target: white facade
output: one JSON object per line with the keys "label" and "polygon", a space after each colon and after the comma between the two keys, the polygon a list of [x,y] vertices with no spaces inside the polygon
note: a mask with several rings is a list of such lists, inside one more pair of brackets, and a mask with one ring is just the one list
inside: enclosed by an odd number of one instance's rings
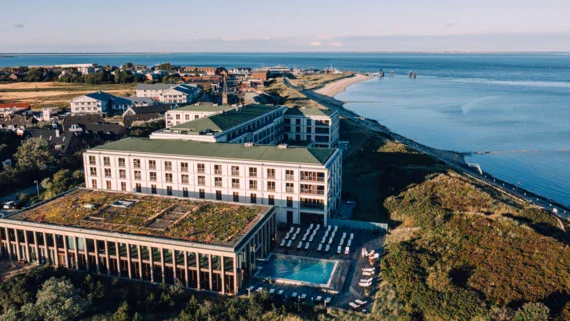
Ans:
{"label": "white facade", "polygon": [[86,187],[90,188],[196,198],[220,200],[232,202],[264,204],[276,206],[278,221],[298,224],[303,221],[321,220],[326,224],[327,220],[340,203],[341,190],[342,162],[341,151],[337,149],[326,161],[325,165],[284,162],[275,162],[174,155],[92,149],[84,152],[84,163]]}
{"label": "white facade", "polygon": [[109,108],[109,101],[100,99],[92,98],[86,95],[84,96],[77,97],[70,101],[71,113],[72,115],[87,114],[102,114],[107,112]]}
{"label": "white facade", "polygon": [[184,88],[176,87],[171,88],[162,92],[159,96],[159,101],[165,103],[169,103],[188,104],[194,101],[198,96],[198,89],[193,87],[184,86]]}
{"label": "white facade", "polygon": [[312,115],[308,114],[302,115],[296,115],[286,114],[284,117],[284,129],[285,141],[289,140],[300,141],[311,141],[315,147],[325,147],[332,148],[337,146],[339,138],[340,120],[339,113],[335,111],[329,115]]}

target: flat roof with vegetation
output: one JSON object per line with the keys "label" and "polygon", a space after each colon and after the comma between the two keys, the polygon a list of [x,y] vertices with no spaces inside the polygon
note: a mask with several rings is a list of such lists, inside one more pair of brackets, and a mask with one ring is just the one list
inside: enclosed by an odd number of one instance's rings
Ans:
{"label": "flat roof with vegetation", "polygon": [[219,143],[211,143],[192,141],[161,139],[135,138],[131,137],[92,148],[88,151],[107,151],[133,153],[141,153],[167,155],[203,157],[210,158],[278,162],[315,165],[324,165],[335,152],[336,148],[302,147],[293,147],[281,148],[278,146],[260,145],[252,146],[246,146],[243,144]]}
{"label": "flat roof with vegetation", "polygon": [[318,108],[296,107],[291,107],[286,111],[285,115],[290,116],[318,116],[329,117],[335,113],[336,111],[330,109],[322,108]]}
{"label": "flat roof with vegetation", "polygon": [[174,109],[170,110],[172,112],[176,112],[180,111],[181,112],[185,111],[204,112],[219,112],[232,109],[233,109],[237,108],[235,107],[224,105],[216,105],[209,103],[207,104],[199,104],[189,105]]}
{"label": "flat roof with vegetation", "polygon": [[234,107],[222,114],[218,114],[205,118],[201,118],[171,127],[171,129],[183,129],[198,134],[205,131],[216,132],[221,132],[241,125],[256,118],[257,118],[281,108],[269,105],[250,105],[243,107]]}
{"label": "flat roof with vegetation", "polygon": [[272,207],[260,205],[247,205],[160,196],[113,192],[85,189],[77,189],[49,201],[36,207],[24,210],[6,218],[10,220],[26,221],[51,224],[70,227],[78,227],[113,232],[160,237],[202,243],[227,246],[232,246],[238,243],[241,239]]}

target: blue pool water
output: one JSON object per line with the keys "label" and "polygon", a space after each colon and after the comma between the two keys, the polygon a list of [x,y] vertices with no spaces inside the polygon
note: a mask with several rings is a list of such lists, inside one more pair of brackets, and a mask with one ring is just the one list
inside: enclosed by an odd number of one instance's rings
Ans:
{"label": "blue pool water", "polygon": [[303,257],[277,254],[272,253],[262,267],[256,274],[256,278],[270,279],[283,282],[294,283],[317,286],[328,286],[332,275],[336,266],[336,261],[315,259]]}

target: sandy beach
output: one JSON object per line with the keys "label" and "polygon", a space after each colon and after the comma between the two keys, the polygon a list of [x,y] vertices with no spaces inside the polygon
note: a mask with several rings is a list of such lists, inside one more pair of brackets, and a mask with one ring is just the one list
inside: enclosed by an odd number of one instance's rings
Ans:
{"label": "sandy beach", "polygon": [[317,90],[315,92],[322,95],[333,97],[338,94],[342,92],[349,86],[359,82],[367,80],[373,77],[360,74],[356,74],[354,77],[346,78],[336,81],[332,82]]}

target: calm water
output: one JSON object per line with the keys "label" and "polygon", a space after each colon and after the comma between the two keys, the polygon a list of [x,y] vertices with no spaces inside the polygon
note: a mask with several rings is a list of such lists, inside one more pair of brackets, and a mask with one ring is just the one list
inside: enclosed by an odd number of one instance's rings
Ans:
{"label": "calm water", "polygon": [[286,279],[292,281],[307,283],[318,285],[327,285],[333,272],[336,263],[334,261],[326,260],[322,260],[302,257],[286,255],[271,254],[263,266],[263,268],[256,273],[256,277],[260,278],[281,279]]}
{"label": "calm water", "polygon": [[[367,117],[375,119],[392,130],[425,144],[442,149],[471,152],[489,151],[498,153],[469,157],[468,161],[480,164],[483,170],[512,183],[520,182],[520,186],[570,206],[570,100],[570,54],[520,55],[367,54],[355,53],[194,53],[172,54],[114,54],[32,55],[10,54],[0,55],[0,66],[69,64],[67,63],[91,63],[121,65],[128,61],[138,64],[152,65],[165,62],[182,65],[241,67],[255,67],[281,64],[306,68],[323,68],[332,65],[340,69],[362,71],[394,70],[397,76],[393,78],[376,79],[352,86],[336,97],[351,102],[346,106]],[[414,80],[406,76],[410,68],[419,72],[419,78]]]}

